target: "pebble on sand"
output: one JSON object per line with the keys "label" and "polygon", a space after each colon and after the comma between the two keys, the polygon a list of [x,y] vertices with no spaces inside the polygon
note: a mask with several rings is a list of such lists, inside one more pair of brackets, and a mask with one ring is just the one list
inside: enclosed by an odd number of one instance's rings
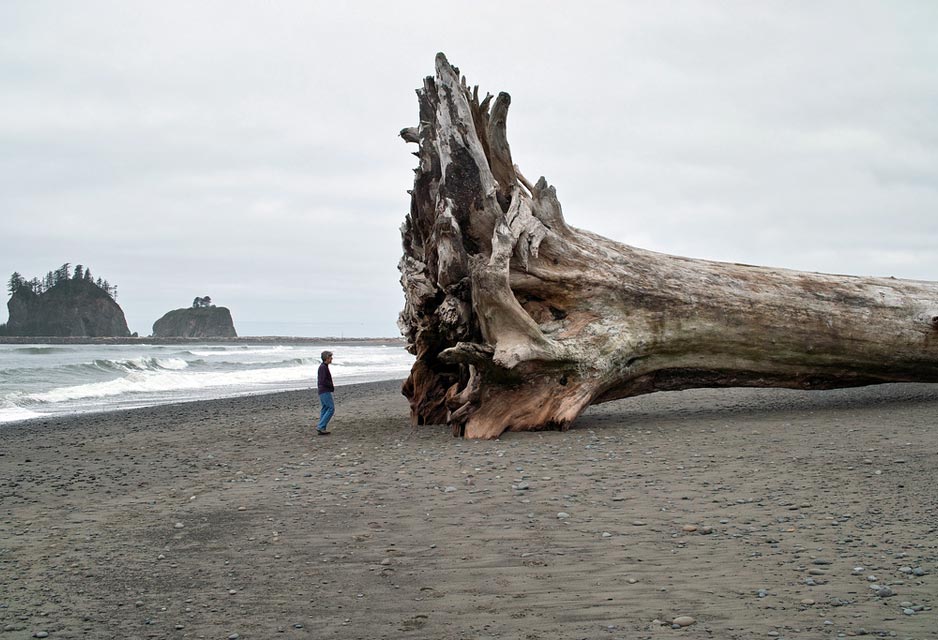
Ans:
{"label": "pebble on sand", "polygon": [[876,596],[883,598],[891,597],[896,595],[894,590],[887,586],[883,586],[875,584],[871,584],[870,588]]}
{"label": "pebble on sand", "polygon": [[695,624],[696,620],[690,616],[685,615],[683,616],[679,616],[672,620],[672,625],[675,625],[679,627],[686,627]]}

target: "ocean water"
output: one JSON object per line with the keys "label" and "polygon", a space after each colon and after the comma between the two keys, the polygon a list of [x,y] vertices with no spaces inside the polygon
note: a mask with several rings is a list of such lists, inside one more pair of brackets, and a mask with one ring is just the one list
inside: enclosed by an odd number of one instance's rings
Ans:
{"label": "ocean water", "polygon": [[0,345],[0,423],[44,417],[103,411],[298,389],[315,389],[320,353],[326,349],[335,352],[331,370],[336,386],[406,377],[415,358],[398,343],[376,344],[284,343],[251,344],[242,342],[222,343],[157,345]]}

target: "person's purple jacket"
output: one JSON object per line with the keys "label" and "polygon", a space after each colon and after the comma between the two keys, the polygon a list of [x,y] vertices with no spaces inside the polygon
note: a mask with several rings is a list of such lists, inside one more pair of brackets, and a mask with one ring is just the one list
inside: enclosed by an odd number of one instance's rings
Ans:
{"label": "person's purple jacket", "polygon": [[325,362],[319,365],[317,380],[318,384],[318,393],[321,394],[327,392],[334,392],[334,385],[329,367]]}

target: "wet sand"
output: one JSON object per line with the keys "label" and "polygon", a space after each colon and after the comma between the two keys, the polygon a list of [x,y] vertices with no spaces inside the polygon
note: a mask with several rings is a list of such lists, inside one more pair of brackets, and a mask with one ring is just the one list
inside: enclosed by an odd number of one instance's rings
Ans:
{"label": "wet sand", "polygon": [[[459,441],[443,427],[411,428],[399,381],[338,388],[332,437],[312,433],[315,393],[293,392],[5,425],[0,433],[0,638],[70,638],[648,638],[709,639],[883,637],[938,639],[938,385],[895,385],[815,393],[780,390],[708,390],[650,395],[593,407],[567,432],[508,434],[498,441]],[[695,622],[675,629],[671,622],[682,615]]]}

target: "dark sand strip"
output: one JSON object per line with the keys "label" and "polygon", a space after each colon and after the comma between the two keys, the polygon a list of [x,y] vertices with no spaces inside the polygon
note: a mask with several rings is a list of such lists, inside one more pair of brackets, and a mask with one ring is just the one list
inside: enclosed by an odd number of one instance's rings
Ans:
{"label": "dark sand strip", "polygon": [[[938,634],[938,385],[896,385],[817,393],[776,390],[710,390],[650,395],[591,408],[569,432],[511,434],[492,442],[458,441],[438,426],[411,429],[398,381],[338,388],[333,437],[312,434],[316,402],[312,392],[290,392],[0,426],[0,638],[28,638],[43,630],[52,638],[427,638],[834,638],[858,635],[926,639]],[[681,631],[664,624],[683,614],[696,621]],[[888,586],[895,596],[877,595],[870,585]]]}

